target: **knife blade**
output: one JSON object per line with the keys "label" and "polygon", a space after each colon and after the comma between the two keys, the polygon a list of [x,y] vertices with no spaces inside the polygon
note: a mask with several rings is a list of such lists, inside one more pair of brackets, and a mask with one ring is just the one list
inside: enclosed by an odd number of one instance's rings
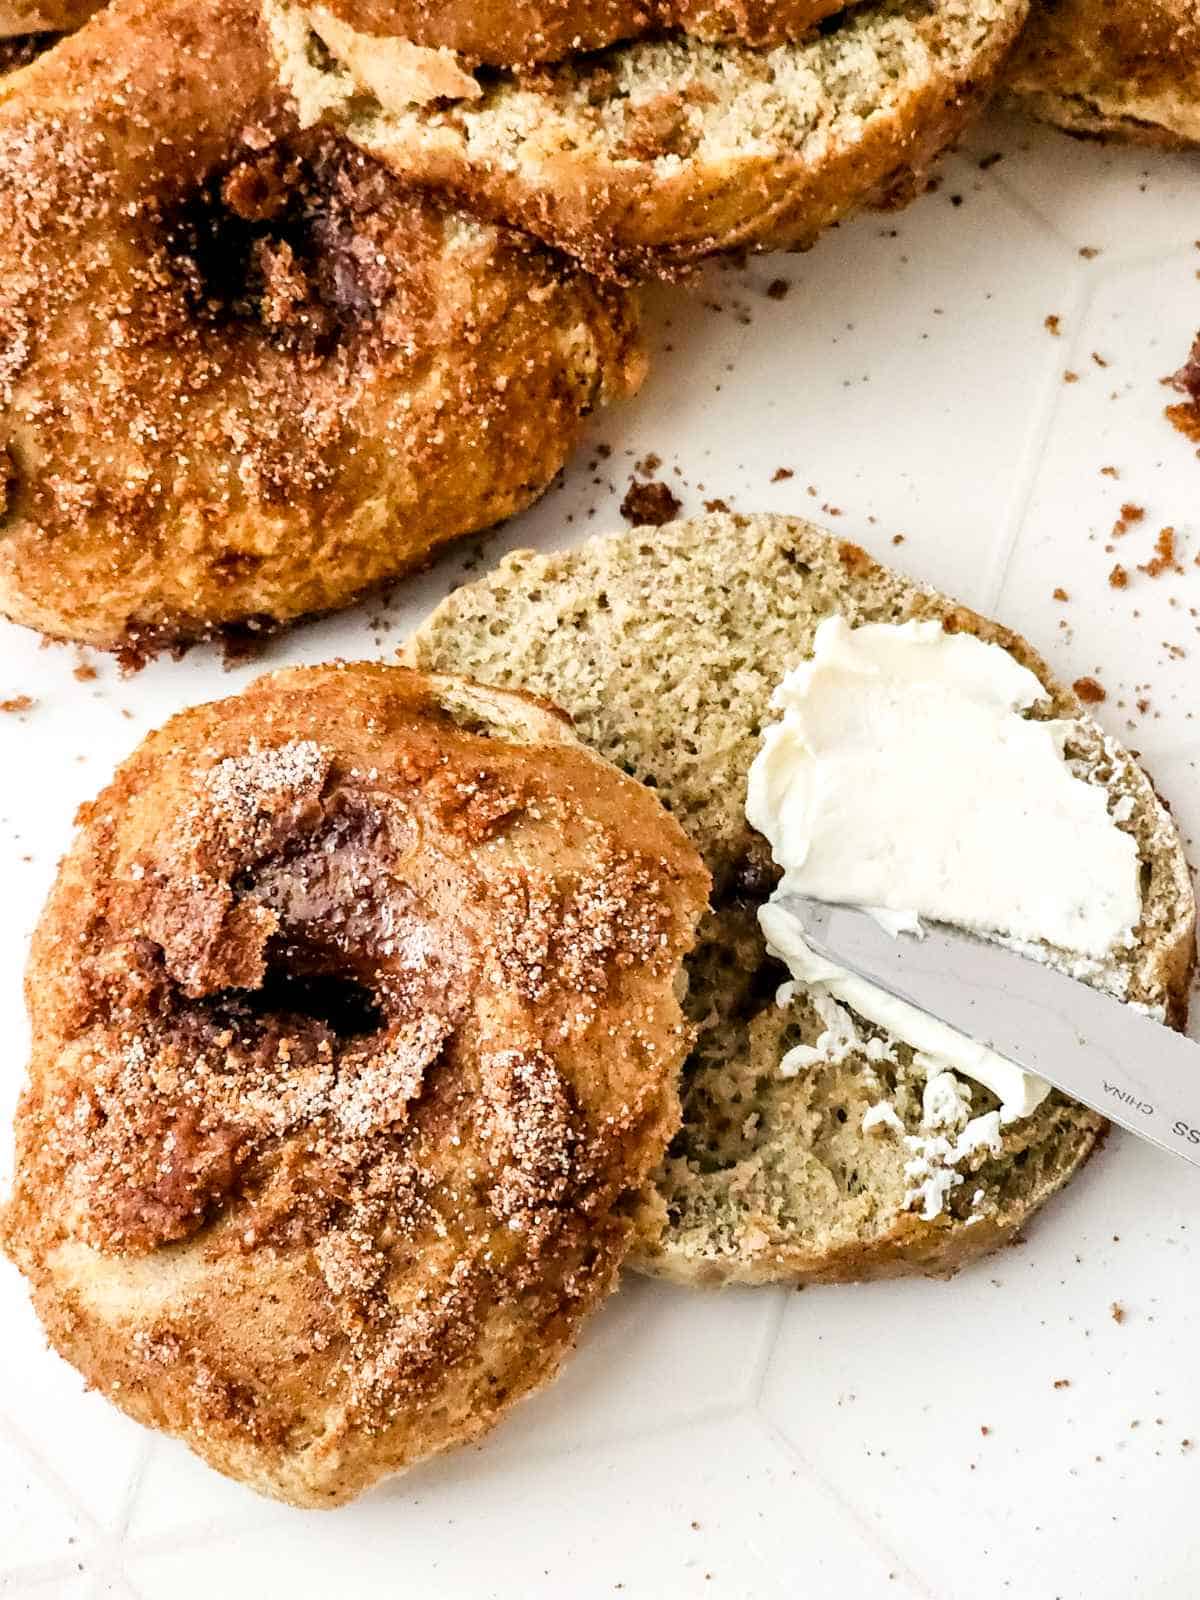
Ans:
{"label": "knife blade", "polygon": [[867,911],[787,893],[774,902],[794,918],[803,937],[814,951],[912,1006],[943,1021],[1146,1140],[1200,1166],[1200,1045],[1113,997],[1027,955],[946,925],[926,924],[923,936],[888,933]]}

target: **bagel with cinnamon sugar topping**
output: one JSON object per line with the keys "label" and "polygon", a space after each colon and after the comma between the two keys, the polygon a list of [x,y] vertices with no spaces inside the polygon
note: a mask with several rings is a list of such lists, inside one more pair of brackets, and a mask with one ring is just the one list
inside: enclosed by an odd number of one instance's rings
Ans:
{"label": "bagel with cinnamon sugar topping", "polygon": [[635,387],[643,371],[630,298],[586,278],[544,250],[420,195],[332,131],[300,132],[276,83],[255,0],[122,0],[0,89],[0,461],[4,468],[0,548],[0,612],[49,634],[107,647],[195,639],[230,627],[273,624],[329,609],[425,560],[436,543],[492,524],[527,505],[555,476],[592,405]]}
{"label": "bagel with cinnamon sugar topping", "polygon": [[53,1345],[131,1416],[179,1435],[218,1469],[296,1505],[333,1505],[428,1454],[485,1432],[512,1403],[551,1378],[589,1312],[610,1290],[631,1241],[633,1203],[679,1123],[675,1077],[688,1043],[675,986],[709,887],[700,858],[651,792],[584,748],[560,714],[525,696],[373,664],[278,671],[233,699],[184,711],[146,741],[88,807],[35,935],[26,985],[34,1040],[29,1082],[18,1113],[16,1178],[0,1237],[26,1275]]}

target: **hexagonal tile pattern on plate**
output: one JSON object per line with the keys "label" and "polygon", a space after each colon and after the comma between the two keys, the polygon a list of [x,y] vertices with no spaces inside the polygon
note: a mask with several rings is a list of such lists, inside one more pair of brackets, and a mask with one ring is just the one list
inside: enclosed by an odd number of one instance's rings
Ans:
{"label": "hexagonal tile pattern on plate", "polygon": [[449,1456],[371,1495],[354,1510],[353,1555],[342,1513],[298,1517],[295,1529],[245,1530],[206,1547],[202,1562],[187,1545],[130,1554],[129,1573],[143,1593],[192,1600],[218,1589],[233,1593],[287,1594],[297,1600],[324,1600],[329,1594],[350,1592],[359,1600],[409,1593],[435,1593],[443,1600],[501,1593],[550,1599],[595,1600],[621,1592],[642,1600],[708,1596],[822,1600],[881,1593],[904,1600],[917,1595],[892,1559],[833,1498],[806,1477],[753,1418],[743,1414],[713,1423],[652,1434],[637,1446],[581,1447],[563,1460],[534,1459],[520,1471],[496,1472],[487,1447]]}

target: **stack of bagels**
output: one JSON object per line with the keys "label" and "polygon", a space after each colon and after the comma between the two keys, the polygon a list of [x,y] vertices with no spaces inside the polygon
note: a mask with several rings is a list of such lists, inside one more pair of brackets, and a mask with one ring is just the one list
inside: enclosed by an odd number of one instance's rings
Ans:
{"label": "stack of bagels", "polygon": [[[1141,918],[1098,982],[1180,1027],[1194,952],[1195,906],[1179,836],[1149,781],[1023,641],[805,522],[716,514],[544,556],[519,555],[449,598],[408,643],[403,666],[337,664],[271,673],[231,700],[187,710],[145,741],[81,818],[34,940],[26,984],[34,1041],[0,1234],[57,1349],[134,1418],[181,1436],[216,1468],[295,1505],[332,1506],[436,1451],[477,1436],[555,1373],[624,1265],[693,1285],[850,1281],[909,1271],[943,1276],[1011,1237],[1097,1147],[1104,1121],[1056,1092],[962,1162],[936,1215],[914,1207],[909,1156],[923,1129],[921,1053],[861,1017],[830,1043],[830,1007],[784,976],[757,923],[779,871],[745,814],[746,779],[781,676],[807,656],[822,618],[967,632],[1015,658],[1042,686],[1037,715],[1061,721],[1075,776],[1097,788],[1140,861]],[[592,409],[635,392],[644,375],[637,284],[730,249],[804,247],[856,208],[911,200],[937,158],[995,91],[1071,131],[1200,144],[1200,18],[1188,0],[889,0],[116,0],[7,0],[0,98],[0,612],[16,623],[138,660],[157,650],[271,630],[339,607],[429,561],[438,545],[521,512],[556,478]]]}

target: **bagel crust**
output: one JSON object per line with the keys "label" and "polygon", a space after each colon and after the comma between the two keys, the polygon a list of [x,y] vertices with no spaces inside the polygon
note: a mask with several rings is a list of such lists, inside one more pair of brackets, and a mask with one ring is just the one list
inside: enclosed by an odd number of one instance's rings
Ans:
{"label": "bagel crust", "polygon": [[824,18],[842,9],[845,0],[450,0],[325,0],[325,8],[354,29],[368,34],[400,37],[427,48],[446,49],[462,55],[472,64],[512,67],[557,60],[653,32],[676,29],[707,40],[733,39],[758,48],[802,37]]}
{"label": "bagel crust", "polygon": [[1134,142],[1178,148],[1200,145],[1200,3],[1196,0],[1055,0],[1055,4],[1036,3],[1007,75],[1008,95],[1033,115],[1077,134],[1121,137]]}
{"label": "bagel crust", "polygon": [[249,624],[258,628],[329,609],[425,560],[436,543],[490,525],[529,504],[554,477],[592,405],[637,386],[642,369],[629,297],[588,280],[530,244],[417,195],[365,154],[327,130],[301,134],[282,100],[253,0],[124,0],[0,88],[0,443],[5,503],[0,533],[0,612],[44,632],[104,647],[186,640]]}
{"label": "bagel crust", "polygon": [[40,33],[67,33],[78,28],[101,8],[106,0],[0,0],[0,38],[13,38]]}
{"label": "bagel crust", "polygon": [[365,664],[280,671],[233,699],[188,710],[149,738],[88,807],[35,935],[26,984],[34,1037],[29,1082],[18,1112],[16,1178],[0,1237],[26,1275],[53,1345],[131,1416],[179,1435],[216,1468],[296,1505],[331,1506],[430,1453],[482,1434],[512,1402],[552,1378],[587,1312],[608,1292],[631,1241],[633,1201],[679,1123],[675,1076],[689,1041],[674,987],[709,888],[699,857],[652,794],[580,745],[560,715],[521,695]]}

